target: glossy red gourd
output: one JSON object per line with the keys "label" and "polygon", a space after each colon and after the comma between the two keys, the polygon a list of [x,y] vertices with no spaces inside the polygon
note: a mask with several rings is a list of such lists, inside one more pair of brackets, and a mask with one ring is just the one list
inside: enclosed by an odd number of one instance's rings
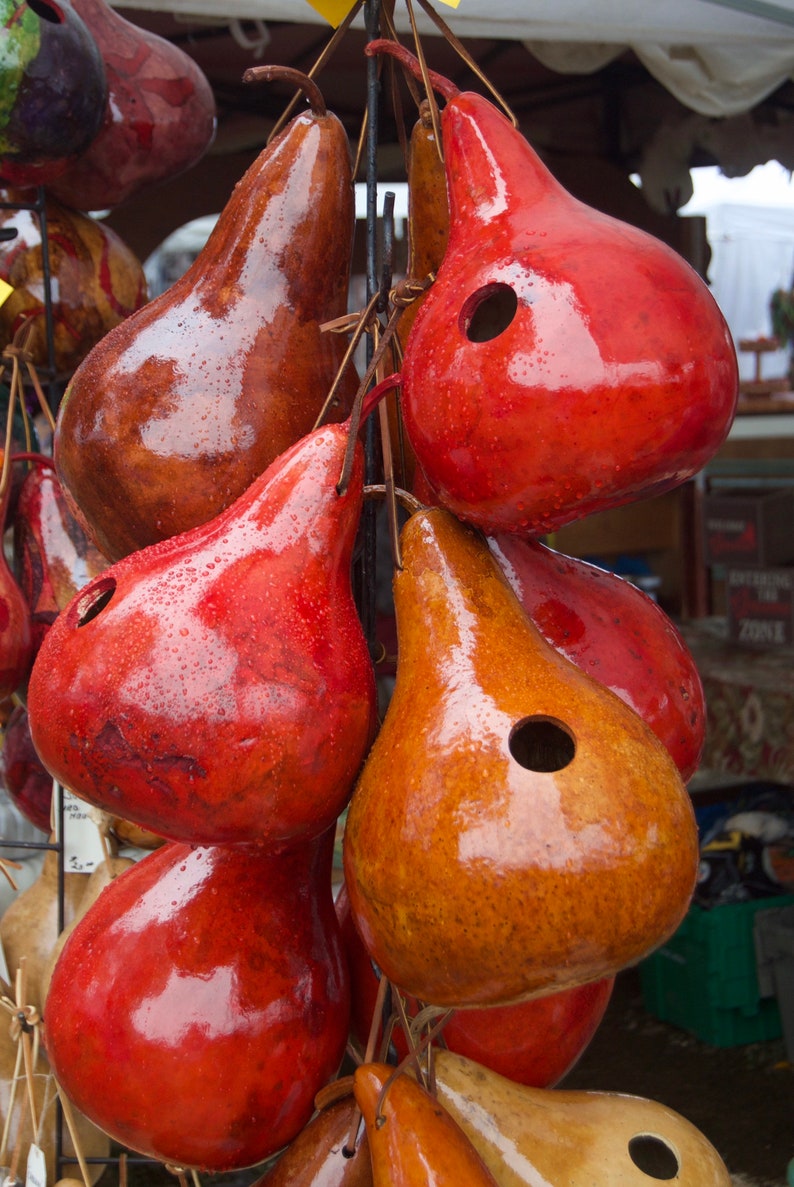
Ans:
{"label": "glossy red gourd", "polygon": [[58,477],[46,458],[31,469],[21,486],[13,526],[13,555],[16,578],[30,609],[34,654],[38,650],[45,635],[60,612],[87,583],[107,568],[109,563],[95,547],[71,512],[63,494]]}
{"label": "glossy red gourd", "polygon": [[41,760],[63,783],[104,809],[169,838],[207,844],[261,841],[277,845],[325,830],[343,809],[372,736],[375,720],[375,686],[371,660],[351,591],[350,568],[362,500],[363,449],[356,441],[353,470],[345,493],[336,493],[348,440],[347,426],[332,425],[316,430],[283,454],[233,505],[209,523],[122,559],[84,588],[51,627],[34,664],[27,696],[32,732]]}
{"label": "glossy red gourd", "polygon": [[[423,302],[404,350],[402,404],[408,435],[426,479],[442,505],[487,531],[537,535],[593,512],[669,490],[701,469],[727,436],[739,397],[736,355],[729,329],[706,284],[682,257],[649,234],[584,205],[558,183],[520,132],[484,97],[447,86],[441,123],[450,212],[449,242],[435,282]],[[367,51],[392,50],[393,42],[372,42]]]}
{"label": "glossy red gourd", "polygon": [[[53,454],[64,489],[101,551],[112,560],[208,521],[237,498],[274,459],[313,428],[336,377],[348,343],[320,327],[346,312],[354,223],[354,203],[349,141],[341,122],[326,109],[314,85],[300,75],[314,97],[312,108],[298,114],[262,151],[235,188],[202,251],[183,277],[102,338],[76,371],[60,405]],[[358,380],[347,367],[326,420],[343,420]]]}
{"label": "glossy red gourd", "polygon": [[51,811],[53,780],[39,758],[31,739],[27,709],[23,704],[15,705],[5,726],[0,754],[0,784],[18,809],[35,827],[48,835],[52,830]]}
{"label": "glossy red gourd", "polygon": [[64,170],[71,156],[84,150],[98,132],[107,93],[107,81],[102,56],[89,30],[69,0],[4,0],[0,6],[0,118],[0,181],[13,185],[34,186],[44,184]]}
{"label": "glossy red gourd", "polygon": [[[440,1041],[443,1045],[519,1083],[541,1087],[554,1086],[567,1074],[583,1054],[597,1030],[611,998],[615,977],[609,977],[514,1005],[481,1009],[453,1010],[444,1025]],[[344,883],[334,902],[350,971],[351,995],[351,1027],[362,1048],[366,1047],[377,1000],[379,981],[371,960],[353,924]],[[408,1046],[399,1022],[391,1034],[399,1060],[408,1054]],[[409,1017],[415,1017],[420,1005],[413,999],[407,999]]]}
{"label": "glossy red gourd", "polygon": [[349,1020],[348,982],[331,895],[332,833],[284,853],[270,856],[255,846],[197,848],[172,842],[151,853],[112,881],[73,929],[54,967],[47,996],[44,1035],[48,1055],[59,1082],[77,1107],[122,1145],[163,1161],[218,1171],[249,1166],[264,1160],[294,1138],[312,1116],[314,1094],[335,1074],[344,1050]]}
{"label": "glossy red gourd", "polygon": [[[26,679],[29,673],[34,654],[33,634],[30,609],[9,565],[4,550],[0,548],[0,700],[4,700],[17,690]],[[0,538],[5,530],[8,510],[12,492],[12,481],[9,473],[6,490],[0,497]]]}
{"label": "glossy red gourd", "polygon": [[589,675],[612,690],[644,719],[668,750],[686,782],[697,770],[705,739],[706,709],[702,682],[693,657],[675,625],[656,602],[624,578],[581,560],[565,555],[531,539],[503,535],[490,540],[490,548],[532,622],[549,643]]}
{"label": "glossy red gourd", "polygon": [[698,866],[697,830],[690,797],[667,750],[638,714],[549,645],[528,618],[481,535],[442,508],[413,513],[401,531],[402,566],[393,581],[399,659],[394,692],[351,799],[344,837],[344,870],[353,918],[368,952],[386,976],[404,992],[430,1004],[452,1007],[507,1005],[610,976],[659,946],[678,926],[692,898]]}
{"label": "glossy red gourd", "polygon": [[107,80],[107,97],[100,126],[89,146],[49,185],[50,193],[67,205],[82,211],[111,209],[146,189],[183,172],[199,161],[215,139],[216,107],[213,90],[197,63],[175,44],[128,21],[102,0],[72,0],[73,7],[88,28],[101,54]]}

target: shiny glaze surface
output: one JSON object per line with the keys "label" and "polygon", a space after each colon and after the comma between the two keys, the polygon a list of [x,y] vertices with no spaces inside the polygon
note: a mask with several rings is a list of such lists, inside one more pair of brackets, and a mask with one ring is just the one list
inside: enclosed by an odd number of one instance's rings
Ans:
{"label": "shiny glaze surface", "polygon": [[319,1111],[294,1140],[272,1168],[256,1181],[253,1187],[372,1187],[372,1169],[366,1132],[362,1126],[353,1157],[344,1154],[358,1107],[352,1094]]}
{"label": "shiny glaze surface", "polygon": [[698,860],[697,831],[690,799],[670,756],[638,714],[549,646],[528,619],[481,536],[441,508],[413,514],[402,531],[403,567],[394,580],[399,658],[394,696],[351,799],[345,835],[345,875],[354,921],[371,956],[394,984],[423,1001],[448,1006],[502,1005],[609,976],[658,946],[680,924],[694,889]]}
{"label": "shiny glaze surface", "polygon": [[105,68],[108,95],[100,128],[89,146],[51,183],[54,196],[76,210],[101,210],[117,206],[149,187],[178,175],[199,161],[214,140],[217,108],[211,86],[198,65],[176,45],[129,22],[102,0],[72,0],[73,6],[86,25],[99,48]]}
{"label": "shiny glaze surface", "polygon": [[13,184],[31,186],[46,184],[64,170],[70,156],[85,149],[99,130],[107,92],[107,80],[101,54],[86,25],[68,0],[41,0],[37,7],[24,0],[2,0],[0,7],[0,117],[0,180]]}
{"label": "shiny glaze surface", "polygon": [[538,541],[505,535],[490,540],[490,547],[528,616],[547,641],[586,673],[612,690],[642,717],[670,752],[685,782],[696,772],[705,740],[706,708],[701,679],[693,658],[679,631],[658,604],[627,580],[584,561],[550,549]]}
{"label": "shiny glaze surface", "polygon": [[[724,440],[735,414],[739,374],[732,340],[722,315],[704,282],[678,254],[646,233],[583,205],[558,184],[520,133],[483,97],[463,92],[445,105],[442,125],[450,204],[450,241],[434,286],[422,304],[405,350],[402,393],[406,427],[418,461],[440,503],[489,532],[543,533],[589,513],[666,490],[698,471]],[[512,319],[500,299],[515,301]]]}
{"label": "shiny glaze surface", "polygon": [[3,732],[2,745],[0,749],[0,783],[16,807],[36,827],[48,835],[51,830],[52,778],[43,765],[34,747],[30,733],[27,708],[22,703],[14,707]]}
{"label": "shiny glaze surface", "polygon": [[[107,332],[147,302],[147,284],[141,263],[116,233],[99,221],[69,209],[50,198],[46,203],[49,261],[53,298],[54,367],[66,379]],[[1,210],[0,227],[16,229],[16,238],[0,244],[0,277],[15,289],[0,307],[0,343],[8,345],[25,319],[37,318],[26,344],[36,366],[50,366],[45,329],[44,288],[40,217],[37,212],[26,210]],[[25,201],[24,191],[11,190],[2,192],[3,201]]]}
{"label": "shiny glaze surface", "polygon": [[348,984],[330,890],[332,835],[272,856],[253,846],[198,848],[172,843],[150,854],[108,885],[72,931],[53,970],[47,999],[44,1039],[57,1078],[75,1104],[122,1145],[164,1161],[216,1171],[254,1165],[274,1153],[293,1138],[310,1118],[314,1094],[336,1071],[345,1046],[349,1013]]}
{"label": "shiny glaze surface", "polygon": [[347,441],[347,426],[331,425],[315,431],[281,456],[229,509],[207,524],[118,561],[82,590],[50,628],[32,669],[28,698],[32,735],[43,762],[63,783],[106,810],[172,839],[208,843],[262,841],[277,844],[322,831],[335,820],[346,803],[375,727],[375,686],[371,660],[352,596],[349,570],[362,502],[362,450],[357,443],[352,479],[344,496],[335,492]]}
{"label": "shiny glaze surface", "polygon": [[683,1187],[731,1187],[731,1176],[713,1145],[684,1117],[656,1101],[616,1093],[538,1089],[519,1086],[456,1054],[439,1050],[435,1063],[437,1095],[471,1140],[502,1187],[614,1187],[647,1187],[650,1181],[671,1180]]}
{"label": "shiny glaze surface", "polygon": [[[339,366],[347,342],[320,329],[321,323],[345,313],[354,220],[349,147],[343,127],[333,115],[320,116],[300,114],[260,155],[238,184],[204,248],[188,271],[169,289],[108,333],[81,364],[67,389],[59,413],[53,452],[62,482],[102,552],[112,560],[209,520],[234,500],[280,454],[312,428]],[[323,259],[322,268],[306,263]]]}
{"label": "shiny glaze surface", "polygon": [[485,1166],[470,1141],[438,1101],[414,1080],[402,1073],[391,1083],[381,1104],[381,1092],[395,1068],[384,1064],[373,1063],[359,1066],[354,1073],[355,1095],[366,1124],[372,1161],[374,1187],[470,1187],[496,1187],[496,1180]]}
{"label": "shiny glaze surface", "polygon": [[[0,700],[10,697],[28,677],[34,656],[31,614],[27,601],[7,561],[5,551],[0,549]],[[8,488],[0,501],[0,524],[5,532],[9,505],[13,492],[10,478]]]}
{"label": "shiny glaze surface", "polygon": [[50,467],[35,465],[27,475],[20,490],[13,526],[13,558],[15,575],[30,609],[34,651],[37,652],[44,637],[59,613],[87,583],[107,568],[109,563],[95,547],[71,512],[64,497],[58,477]]}
{"label": "shiny glaze surface", "polygon": [[[454,1010],[444,1025],[443,1042],[445,1046],[521,1083],[544,1087],[555,1085],[578,1061],[596,1032],[611,997],[614,979],[610,977],[512,1005]],[[351,1027],[362,1048],[366,1047],[377,999],[379,979],[352,920],[345,884],[334,899],[350,970],[351,992]],[[408,1047],[399,1021],[391,1034],[399,1059],[407,1055]],[[415,1017],[419,1009],[417,999],[409,998],[406,1003],[409,1017]]]}

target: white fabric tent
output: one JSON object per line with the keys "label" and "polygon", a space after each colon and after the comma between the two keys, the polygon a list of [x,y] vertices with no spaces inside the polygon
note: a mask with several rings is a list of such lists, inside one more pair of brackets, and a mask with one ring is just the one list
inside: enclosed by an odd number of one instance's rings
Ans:
{"label": "white fabric tent", "polygon": [[[649,71],[686,105],[705,116],[728,116],[749,109],[794,74],[794,0],[594,0],[499,0],[459,0],[456,8],[437,0],[436,9],[460,38],[494,37],[525,41],[530,51],[551,68],[568,73],[588,73],[599,69],[627,48],[633,49]],[[236,19],[323,23],[323,19],[307,0],[114,0],[119,6],[204,16],[229,21]],[[399,30],[407,31],[410,27],[406,6],[398,0],[394,16]],[[416,3],[417,26],[424,33],[438,32]]]}

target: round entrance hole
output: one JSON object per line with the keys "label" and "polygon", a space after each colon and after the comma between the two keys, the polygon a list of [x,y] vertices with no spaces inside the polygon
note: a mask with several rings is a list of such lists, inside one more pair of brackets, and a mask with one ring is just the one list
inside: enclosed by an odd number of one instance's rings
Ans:
{"label": "round entrance hole", "polygon": [[116,589],[115,579],[111,578],[101,579],[80,598],[76,606],[77,619],[76,625],[79,629],[97,617],[111,601]]}
{"label": "round entrance hole", "polygon": [[629,1140],[628,1151],[632,1161],[639,1170],[651,1178],[658,1180],[671,1180],[677,1176],[680,1168],[679,1158],[669,1143],[659,1136],[651,1134],[638,1134]]}
{"label": "round entrance hole", "polygon": [[517,763],[525,769],[538,772],[553,772],[563,769],[571,762],[575,754],[575,742],[572,735],[562,722],[550,717],[538,715],[522,719],[512,729],[509,740],[510,753]]}
{"label": "round entrance hole", "polygon": [[469,297],[465,303],[460,316],[460,324],[469,341],[477,343],[487,342],[501,335],[512,322],[516,314],[518,303],[516,293],[508,284],[494,283],[483,287]]}

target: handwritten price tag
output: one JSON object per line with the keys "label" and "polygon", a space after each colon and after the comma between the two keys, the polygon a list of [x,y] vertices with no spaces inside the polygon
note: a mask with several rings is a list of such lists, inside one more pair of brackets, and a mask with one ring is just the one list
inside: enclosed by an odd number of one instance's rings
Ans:
{"label": "handwritten price tag", "polygon": [[90,873],[105,860],[105,853],[98,825],[92,813],[92,808],[67,788],[62,788],[63,800],[64,835],[63,840],[64,868],[65,872]]}

